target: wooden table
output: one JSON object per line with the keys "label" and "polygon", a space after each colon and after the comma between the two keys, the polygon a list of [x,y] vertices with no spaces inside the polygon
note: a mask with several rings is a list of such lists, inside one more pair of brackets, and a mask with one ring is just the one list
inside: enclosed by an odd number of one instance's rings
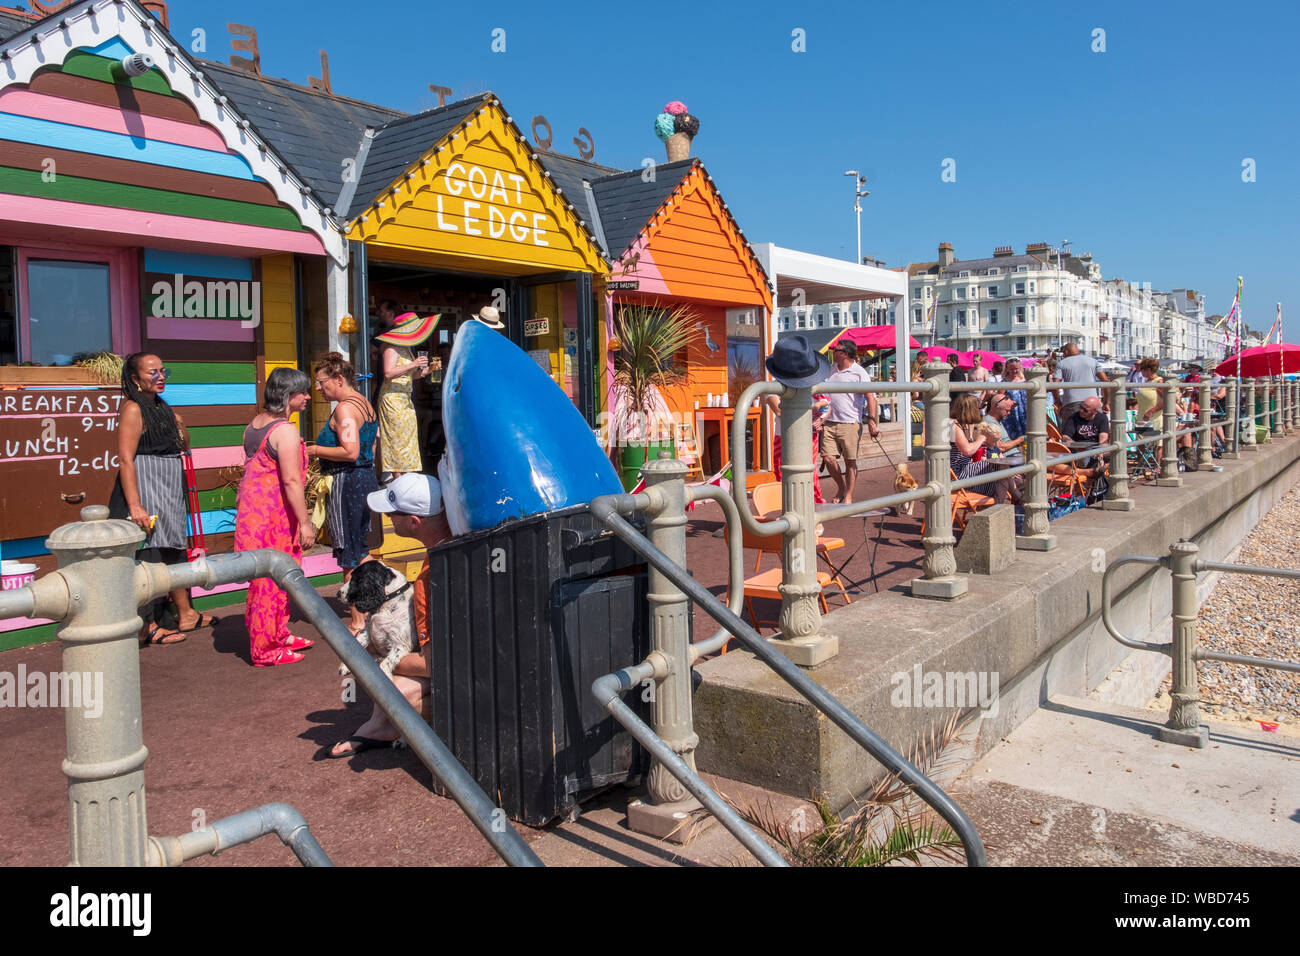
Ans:
{"label": "wooden table", "polygon": [[[730,440],[735,411],[733,407],[706,407],[694,410],[696,435],[706,476],[715,473],[731,460]],[[760,447],[760,409],[751,407],[746,413],[748,431],[752,425],[753,447],[756,452]],[[717,462],[710,459],[708,441],[709,433],[705,427],[711,423],[717,426],[719,437],[719,454]],[[755,472],[760,470],[761,463],[751,459],[747,461],[748,471]]]}

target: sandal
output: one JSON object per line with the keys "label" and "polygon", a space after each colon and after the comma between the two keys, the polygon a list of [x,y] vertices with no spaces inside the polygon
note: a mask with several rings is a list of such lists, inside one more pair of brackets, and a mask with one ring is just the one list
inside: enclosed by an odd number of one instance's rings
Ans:
{"label": "sandal", "polygon": [[168,630],[162,627],[156,622],[150,622],[143,638],[139,643],[141,648],[153,645],[161,646],[181,643],[187,639],[184,635],[176,631]]}
{"label": "sandal", "polygon": [[304,660],[305,656],[283,647],[275,657],[265,662],[255,662],[254,667],[269,667],[278,665],[295,663]]}
{"label": "sandal", "polygon": [[[326,757],[333,759],[340,759],[350,757],[374,749],[391,749],[396,741],[384,741],[358,736],[352,736],[336,745],[327,752]],[[336,752],[334,748],[343,743],[352,744],[351,749],[343,752]]]}
{"label": "sandal", "polygon": [[197,630],[211,627],[220,622],[220,619],[210,614],[206,615],[200,613],[199,617],[194,625],[190,627],[177,627],[177,631],[183,633],[188,633]]}
{"label": "sandal", "polygon": [[313,640],[294,635],[290,635],[290,639],[285,643],[284,647],[291,651],[296,652],[305,650],[315,645]]}

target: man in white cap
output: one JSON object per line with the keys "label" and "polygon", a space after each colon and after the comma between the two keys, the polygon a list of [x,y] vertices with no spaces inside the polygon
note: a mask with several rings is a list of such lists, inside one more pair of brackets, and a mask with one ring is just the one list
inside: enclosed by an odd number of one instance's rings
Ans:
{"label": "man in white cap", "polygon": [[[386,486],[367,496],[367,504],[374,512],[390,514],[396,534],[417,540],[426,548],[434,547],[452,536],[443,509],[440,483],[435,477],[421,473],[405,473]],[[418,712],[423,714],[430,687],[430,671],[425,649],[429,639],[428,625],[429,568],[427,558],[414,587],[415,621],[420,650],[404,657],[394,668],[392,678],[395,685]],[[343,758],[372,749],[389,746],[401,736],[381,709],[375,705],[369,718],[350,738],[335,745],[327,755],[332,758]]]}
{"label": "man in white cap", "polygon": [[493,329],[500,331],[504,329],[506,325],[501,321],[499,310],[491,306],[485,306],[475,315],[472,318]]}

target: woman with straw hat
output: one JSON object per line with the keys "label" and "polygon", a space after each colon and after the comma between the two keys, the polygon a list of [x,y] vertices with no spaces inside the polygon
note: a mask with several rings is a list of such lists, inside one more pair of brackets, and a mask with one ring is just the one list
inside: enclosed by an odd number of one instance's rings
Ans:
{"label": "woman with straw hat", "polygon": [[379,418],[379,443],[383,469],[395,475],[424,470],[420,452],[419,430],[412,398],[413,380],[428,374],[428,355],[413,357],[411,350],[425,342],[434,331],[440,319],[439,315],[420,318],[411,312],[397,317],[393,329],[374,337],[383,344],[382,360],[383,382],[378,394],[377,411]]}

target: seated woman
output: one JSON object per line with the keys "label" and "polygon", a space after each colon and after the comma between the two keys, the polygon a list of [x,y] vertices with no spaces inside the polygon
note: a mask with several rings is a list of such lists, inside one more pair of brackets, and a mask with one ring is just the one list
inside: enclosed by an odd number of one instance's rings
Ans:
{"label": "seated woman", "polygon": [[[963,392],[951,402],[951,417],[945,421],[943,438],[950,443],[950,467],[959,480],[985,474],[992,469],[988,460],[973,460],[983,448],[997,446],[996,432],[992,429],[981,429],[982,419],[978,397],[973,393]],[[1013,492],[1014,480],[1008,478],[973,487],[972,492],[993,497],[996,503],[1003,503],[1016,499]]]}

